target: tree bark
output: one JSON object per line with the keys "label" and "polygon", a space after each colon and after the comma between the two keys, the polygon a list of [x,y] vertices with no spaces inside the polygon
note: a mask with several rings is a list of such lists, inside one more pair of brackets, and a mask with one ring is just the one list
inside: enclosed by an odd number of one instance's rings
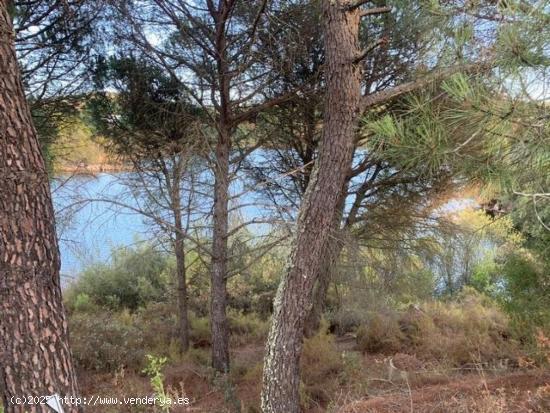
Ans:
{"label": "tree bark", "polygon": [[211,316],[212,354],[212,366],[217,372],[228,373],[230,368],[229,349],[229,327],[226,313],[227,299],[227,265],[228,203],[229,181],[229,136],[220,135],[216,148],[215,189],[212,251],[211,274]]}
{"label": "tree bark", "polygon": [[[7,0],[0,0],[0,215],[0,389],[6,413],[19,412],[43,412],[50,410],[42,405],[16,405],[11,402],[13,397],[58,395],[65,396],[77,396],[77,384],[69,346],[67,322],[62,300],[59,274],[60,260],[55,228],[49,181],[28,106],[25,97],[15,53],[13,26],[8,10],[11,2]],[[64,406],[67,412],[79,411],[75,406]]]}
{"label": "tree bark", "polygon": [[231,98],[231,76],[228,65],[226,27],[228,17],[235,7],[235,2],[220,1],[218,11],[211,13],[216,26],[215,33],[215,46],[219,95],[219,115],[217,121],[217,130],[218,134],[215,151],[215,159],[214,206],[211,275],[211,306],[212,366],[217,372],[228,373],[230,368],[229,343],[229,326],[226,313],[227,300],[228,231],[229,172],[232,126],[233,122]]}
{"label": "tree bark", "polygon": [[360,21],[360,9],[345,10],[344,6],[352,4],[348,1],[323,0],[323,8],[327,90],[324,121],[319,158],[301,206],[297,224],[297,231],[292,247],[288,265],[275,298],[273,319],[267,344],[264,366],[262,398],[262,410],[266,413],[299,413],[299,387],[300,381],[299,362],[303,344],[303,332],[305,320],[311,308],[313,287],[320,269],[322,256],[347,173],[351,165],[361,94],[361,70],[355,59],[359,53],[358,40]]}
{"label": "tree bark", "polygon": [[343,194],[340,200],[326,241],[326,245],[323,248],[325,252],[322,256],[320,270],[317,279],[313,294],[312,307],[308,315],[305,323],[304,332],[305,337],[311,337],[317,333],[320,327],[322,316],[325,309],[326,300],[328,292],[333,276],[335,266],[344,246],[342,235],[341,223],[343,215],[345,203],[345,194]]}
{"label": "tree bark", "polygon": [[171,191],[171,201],[174,215],[175,227],[175,233],[174,250],[176,258],[176,274],[178,286],[178,311],[179,329],[180,347],[182,352],[187,352],[189,348],[189,335],[188,304],[185,256],[184,230],[182,218],[180,185],[181,177],[181,169],[178,164],[174,171],[174,178],[172,182],[173,187]]}

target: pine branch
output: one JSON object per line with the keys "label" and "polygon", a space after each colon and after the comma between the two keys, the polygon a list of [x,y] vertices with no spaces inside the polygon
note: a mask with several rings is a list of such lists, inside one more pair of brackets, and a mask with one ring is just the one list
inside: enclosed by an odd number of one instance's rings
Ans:
{"label": "pine branch", "polygon": [[379,105],[384,104],[392,100],[400,97],[404,95],[421,89],[436,81],[440,81],[453,75],[460,72],[471,73],[478,73],[489,69],[492,67],[492,63],[488,62],[483,62],[467,65],[460,65],[435,71],[423,78],[402,84],[391,89],[368,95],[363,97],[362,107],[363,111]]}

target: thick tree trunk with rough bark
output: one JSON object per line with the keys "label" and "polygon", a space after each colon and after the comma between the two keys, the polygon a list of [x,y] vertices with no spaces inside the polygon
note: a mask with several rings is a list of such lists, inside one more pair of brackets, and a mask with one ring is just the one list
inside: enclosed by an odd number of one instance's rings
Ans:
{"label": "thick tree trunk with rough bark", "polygon": [[311,337],[317,333],[320,327],[322,317],[325,307],[328,292],[333,276],[334,268],[343,248],[344,244],[342,237],[341,223],[343,215],[345,203],[345,193],[340,200],[326,242],[319,272],[313,294],[311,310],[307,316],[304,328],[304,333],[305,337]]}
{"label": "thick tree trunk with rough bark", "polygon": [[262,410],[266,413],[299,413],[299,385],[300,381],[299,362],[303,344],[303,332],[305,320],[311,308],[313,287],[320,269],[323,253],[347,173],[351,165],[361,94],[361,71],[356,59],[360,54],[358,42],[360,19],[360,9],[345,10],[344,6],[351,5],[350,1],[324,0],[323,5],[325,38],[327,93],[325,107],[324,125],[319,156],[300,209],[297,225],[297,232],[293,243],[288,265],[275,298],[272,324],[267,344],[264,366],[262,398]]}
{"label": "thick tree trunk with rough bark", "polygon": [[230,368],[229,349],[229,327],[226,313],[227,297],[227,256],[228,242],[227,238],[228,230],[229,163],[229,135],[220,134],[216,149],[215,187],[212,252],[211,271],[211,324],[212,346],[212,366],[217,372],[228,373]]}
{"label": "thick tree trunk with rough bark", "polygon": [[[16,405],[11,403],[12,397],[52,395],[56,393],[65,396],[77,395],[77,385],[69,348],[67,323],[62,300],[59,275],[60,261],[48,178],[24,93],[14,47],[14,37],[11,19],[8,12],[9,0],[0,0],[0,390],[6,412],[44,412],[50,410],[40,405]],[[66,406],[66,412],[77,412],[76,407]]]}

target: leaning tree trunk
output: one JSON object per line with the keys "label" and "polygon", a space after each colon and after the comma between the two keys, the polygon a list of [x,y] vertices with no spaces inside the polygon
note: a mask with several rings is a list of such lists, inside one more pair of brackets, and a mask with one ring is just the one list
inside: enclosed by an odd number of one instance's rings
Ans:
{"label": "leaning tree trunk", "polygon": [[311,308],[312,292],[320,267],[325,245],[347,173],[351,165],[361,92],[361,71],[357,61],[359,55],[358,44],[360,13],[358,8],[346,10],[343,6],[352,4],[348,1],[325,0],[323,3],[327,90],[323,131],[319,157],[302,203],[297,224],[297,230],[289,259],[289,263],[280,285],[275,299],[272,323],[267,343],[263,377],[262,408],[264,413],[299,413],[299,386],[300,382],[299,363],[303,342],[304,322]]}
{"label": "leaning tree trunk", "polygon": [[[39,405],[15,405],[11,403],[12,397],[58,395],[66,396],[77,395],[77,385],[69,348],[67,322],[62,301],[59,273],[60,265],[59,251],[55,232],[54,217],[48,178],[28,106],[25,97],[15,53],[13,28],[8,9],[11,2],[7,0],[0,0],[0,390],[6,412],[44,412],[49,410]],[[76,412],[76,407],[66,406],[66,412]]]}
{"label": "leaning tree trunk", "polygon": [[[325,308],[328,291],[333,277],[334,268],[343,248],[344,244],[342,237],[341,223],[345,204],[345,193],[340,199],[336,212],[332,221],[331,227],[324,248],[324,252],[321,259],[320,269],[314,289],[311,309],[305,321],[304,332],[305,337],[311,337],[317,333],[320,327],[322,316]],[[347,194],[347,185],[345,191]]]}
{"label": "leaning tree trunk", "polygon": [[229,134],[220,134],[216,150],[215,186],[214,191],[215,195],[214,204],[211,271],[211,324],[212,346],[212,366],[217,372],[228,373],[230,368],[229,349],[229,329],[226,311],[227,301],[227,256],[228,242],[227,238],[228,230],[228,204],[229,182]]}

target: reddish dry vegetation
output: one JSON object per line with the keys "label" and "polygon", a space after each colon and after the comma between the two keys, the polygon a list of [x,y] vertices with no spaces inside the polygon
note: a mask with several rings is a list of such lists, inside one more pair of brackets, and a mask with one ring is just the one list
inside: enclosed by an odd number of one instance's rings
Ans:
{"label": "reddish dry vegetation", "polygon": [[471,374],[453,379],[449,379],[447,383],[415,387],[411,388],[411,392],[405,391],[394,392],[349,403],[336,411],[340,413],[404,413],[415,412],[446,413],[450,412],[495,413],[529,412],[538,413],[550,412],[550,376],[548,372],[533,371],[531,372],[514,372],[498,377],[488,378],[481,375]]}
{"label": "reddish dry vegetation", "polygon": [[[304,413],[406,412],[461,413],[550,412],[550,340],[541,330],[536,336],[537,347],[536,358],[531,358],[507,332],[507,325],[497,311],[470,300],[464,308],[453,305],[426,305],[421,315],[408,311],[401,315],[372,321],[356,334],[349,333],[338,337],[323,331],[305,341],[301,363],[301,406]],[[175,408],[172,412],[233,412],[238,404],[242,413],[258,413],[262,378],[263,334],[250,335],[252,331],[263,330],[258,322],[241,318],[233,337],[231,378],[233,389],[215,375],[210,367],[208,344],[203,348],[201,337],[194,341],[194,348],[185,354],[172,353],[169,364],[163,370],[165,387],[172,397],[190,397],[191,406]],[[80,377],[82,390],[85,396],[100,395],[106,397],[141,397],[154,394],[148,379],[135,365],[126,369],[119,369],[117,373],[82,370]],[[155,412],[152,407],[116,406],[116,409],[90,407],[89,412]],[[131,362],[134,358],[124,357]]]}
{"label": "reddish dry vegetation", "polygon": [[[489,368],[474,368],[470,370],[426,370],[437,365],[419,366],[415,357],[397,353],[394,357],[394,362],[411,369],[421,368],[420,373],[394,376],[390,382],[387,376],[387,358],[375,355],[362,355],[360,368],[368,377],[363,397],[357,397],[348,385],[343,386],[332,400],[323,402],[311,401],[304,406],[304,413],[407,413],[411,412],[424,413],[524,413],[550,413],[550,371],[538,369],[523,369],[495,371]],[[193,363],[185,362],[165,368],[165,383],[176,393],[192,398],[192,406],[175,408],[172,412],[229,412],[229,405],[224,399],[224,389],[218,385]],[[86,395],[98,394],[108,396],[128,397],[153,394],[148,379],[135,373],[92,375],[83,373],[80,378]],[[255,365],[237,379],[236,397],[240,402],[243,413],[259,412],[258,407],[261,382],[261,369],[262,347],[248,347],[234,351],[234,366]],[[97,407],[86,410],[90,412],[154,412],[154,408],[115,408]],[[347,342],[338,346],[347,350]]]}

